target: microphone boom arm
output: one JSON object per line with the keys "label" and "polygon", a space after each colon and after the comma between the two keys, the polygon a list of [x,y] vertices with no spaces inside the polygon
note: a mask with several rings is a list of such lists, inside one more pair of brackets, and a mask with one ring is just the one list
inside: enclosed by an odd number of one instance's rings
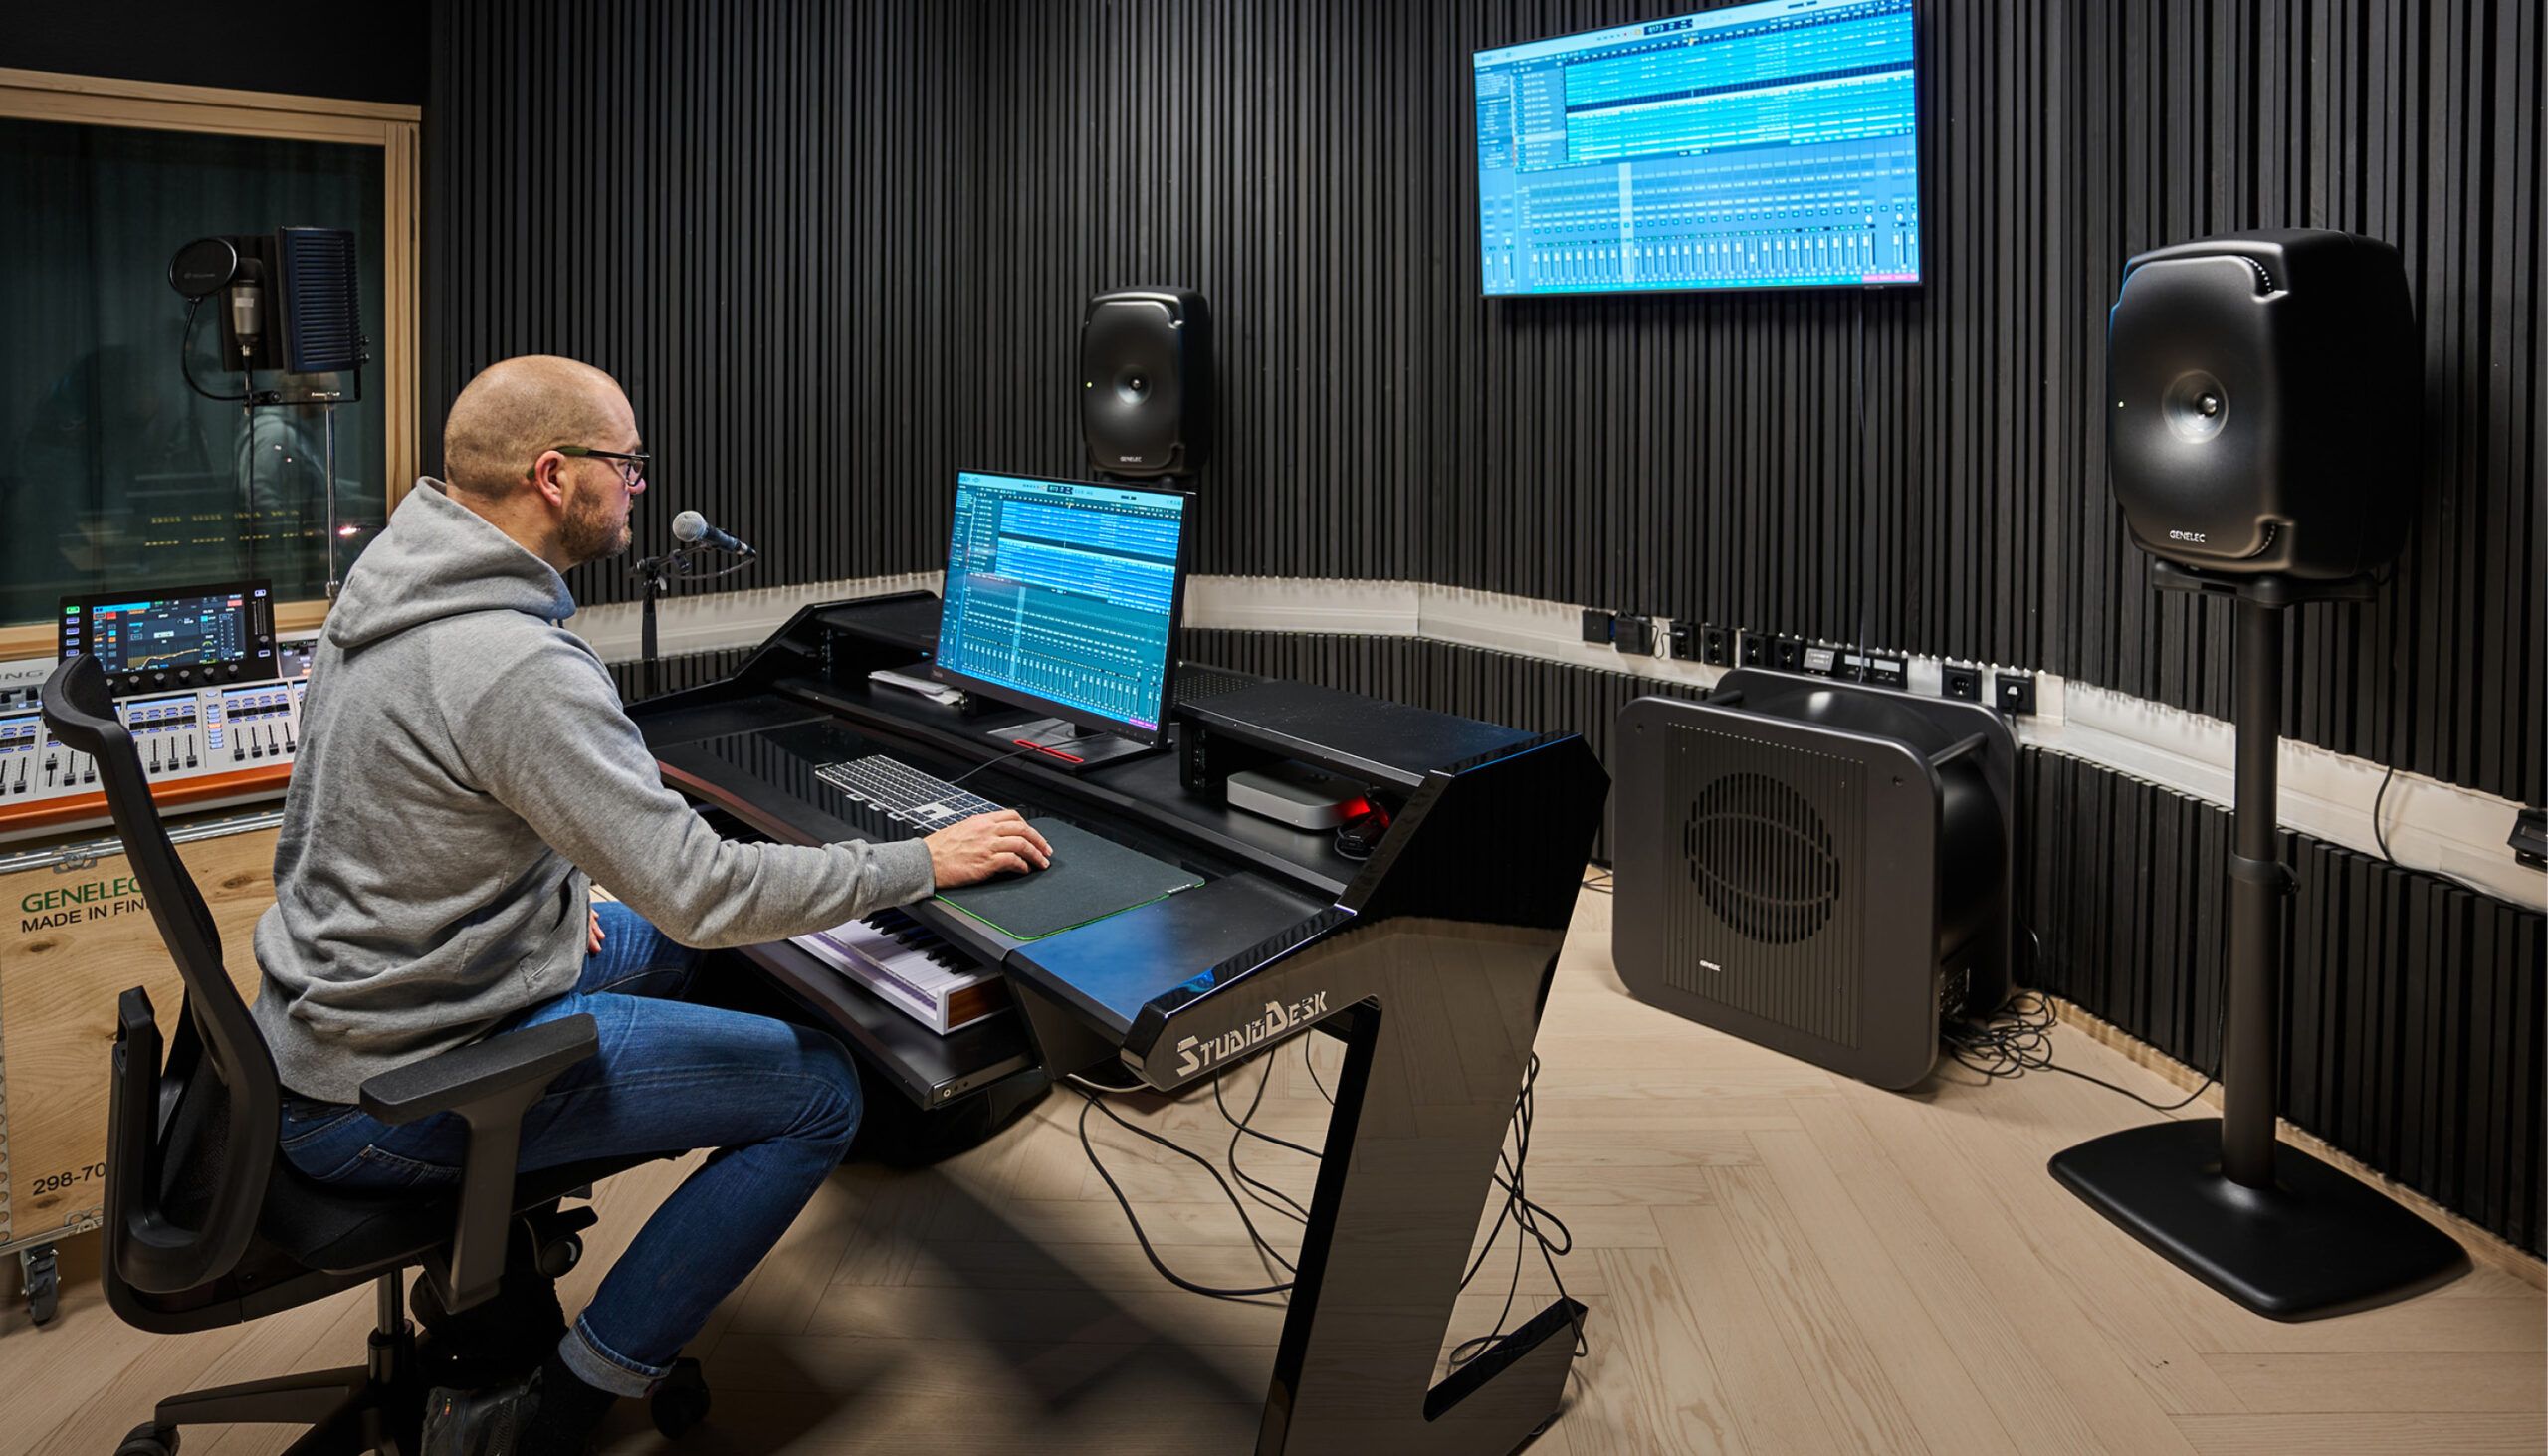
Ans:
{"label": "microphone boom arm", "polygon": [[737,559],[714,570],[690,569],[706,552],[716,548],[705,540],[685,544],[665,554],[642,558],[629,569],[628,579],[641,583],[641,668],[644,698],[660,693],[659,642],[656,605],[676,581],[711,581],[735,574],[756,563],[758,553],[745,546]]}

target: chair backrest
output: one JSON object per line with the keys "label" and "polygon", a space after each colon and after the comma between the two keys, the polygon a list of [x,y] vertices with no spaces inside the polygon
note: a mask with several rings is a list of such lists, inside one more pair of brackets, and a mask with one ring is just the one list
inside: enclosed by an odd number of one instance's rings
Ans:
{"label": "chair backrest", "polygon": [[117,715],[105,673],[92,658],[81,655],[57,667],[41,688],[42,715],[54,735],[70,748],[92,756],[128,863],[187,993],[163,1069],[146,999],[137,988],[126,993],[112,1089],[106,1196],[108,1273],[149,1294],[175,1294],[216,1280],[236,1266],[253,1235],[277,1154],[281,1090],[273,1059],[225,967],[217,925],[161,823],[132,738]]}

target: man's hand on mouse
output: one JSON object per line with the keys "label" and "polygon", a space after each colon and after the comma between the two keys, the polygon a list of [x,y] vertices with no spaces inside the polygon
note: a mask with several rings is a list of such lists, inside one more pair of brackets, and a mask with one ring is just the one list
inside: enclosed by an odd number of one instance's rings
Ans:
{"label": "man's hand on mouse", "polygon": [[936,888],[945,889],[978,883],[1002,872],[1022,872],[1045,868],[1050,864],[1051,847],[1042,835],[1015,810],[999,810],[961,820],[925,837],[931,855]]}

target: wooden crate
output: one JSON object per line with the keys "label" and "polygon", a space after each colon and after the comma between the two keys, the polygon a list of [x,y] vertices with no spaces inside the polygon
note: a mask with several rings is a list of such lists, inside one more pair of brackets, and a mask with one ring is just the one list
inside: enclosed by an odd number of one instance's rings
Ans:
{"label": "wooden crate", "polygon": [[[145,988],[164,1031],[172,1031],[182,999],[182,985],[118,847],[111,839],[0,877],[0,903],[10,918],[0,933],[0,1247],[95,1223],[103,1204],[109,1074],[118,996],[134,984]],[[172,832],[220,830],[177,846],[220,928],[227,966],[244,997],[254,999],[260,979],[250,943],[254,922],[273,901],[272,864],[278,832],[267,813],[213,825],[171,825]]]}

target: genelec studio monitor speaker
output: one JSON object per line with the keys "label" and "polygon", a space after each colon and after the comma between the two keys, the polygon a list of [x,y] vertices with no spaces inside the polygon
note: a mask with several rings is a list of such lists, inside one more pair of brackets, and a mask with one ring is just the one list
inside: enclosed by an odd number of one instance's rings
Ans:
{"label": "genelec studio monitor speaker", "polygon": [[2303,605],[2371,601],[2379,586],[2371,571],[2398,554],[2420,482],[2421,350],[2400,255],[2378,241],[2330,232],[2270,232],[2198,240],[2134,257],[2110,316],[2108,418],[2112,486],[2157,588],[2231,600],[2235,651],[2232,849],[2227,866],[2229,926],[2220,1119],[2169,1119],[2108,1134],[2054,1154],[2050,1174],[2117,1226],[2210,1287],[2261,1316],[2295,1322],[2367,1309],[2431,1289],[2470,1267],[2458,1243],[2382,1192],[2277,1137],[2287,900],[2296,879],[2280,859],[2277,771],[2285,676],[2284,612]]}
{"label": "genelec studio monitor speaker", "polygon": [[1122,477],[1189,476],[1205,462],[1210,449],[1211,336],[1208,305],[1202,295],[1187,289],[1156,288],[1114,291],[1090,299],[1080,334],[1082,428],[1091,466],[1100,473]]}
{"label": "genelec studio monitor speaker", "polygon": [[2332,231],[2286,230],[2224,235],[2153,250],[2130,259],[2110,318],[2106,414],[2112,488],[2137,545],[2155,556],[2214,575],[2340,579],[2373,569],[2396,557],[2411,520],[2419,481],[2418,438],[2423,406],[2418,331],[2404,268],[2398,250],[2378,240]]}

